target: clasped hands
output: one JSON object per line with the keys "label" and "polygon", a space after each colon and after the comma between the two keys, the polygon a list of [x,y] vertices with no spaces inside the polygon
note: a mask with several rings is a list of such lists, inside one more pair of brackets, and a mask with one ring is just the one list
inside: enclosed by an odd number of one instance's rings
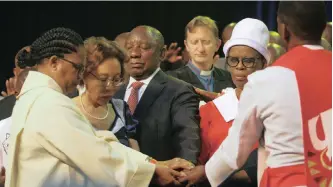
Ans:
{"label": "clasped hands", "polygon": [[200,165],[201,166],[195,166],[190,162],[184,159],[178,158],[174,158],[174,159],[166,161],[161,161],[157,162],[154,178],[154,182],[159,185],[164,186],[184,186],[188,187],[193,185],[206,179],[205,173],[204,166]]}

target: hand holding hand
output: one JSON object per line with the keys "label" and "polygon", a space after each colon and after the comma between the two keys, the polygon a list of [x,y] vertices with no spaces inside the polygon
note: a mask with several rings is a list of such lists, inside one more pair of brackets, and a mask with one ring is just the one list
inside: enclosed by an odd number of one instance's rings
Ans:
{"label": "hand holding hand", "polygon": [[164,165],[172,169],[177,170],[188,170],[194,168],[194,164],[184,159],[180,158],[176,158],[169,160],[165,161],[161,161],[156,164],[159,164]]}
{"label": "hand holding hand", "polygon": [[156,165],[155,174],[153,178],[153,182],[161,186],[179,186],[182,184],[176,179],[178,178],[185,177],[185,174],[182,172],[178,172],[166,166],[160,165],[158,164]]}
{"label": "hand holding hand", "polygon": [[188,181],[186,187],[189,187],[193,185],[201,182],[207,179],[206,176],[205,172],[205,168],[204,165],[200,165],[190,170],[185,172],[186,176],[183,177],[179,179],[180,184],[181,183],[185,183],[184,182]]}

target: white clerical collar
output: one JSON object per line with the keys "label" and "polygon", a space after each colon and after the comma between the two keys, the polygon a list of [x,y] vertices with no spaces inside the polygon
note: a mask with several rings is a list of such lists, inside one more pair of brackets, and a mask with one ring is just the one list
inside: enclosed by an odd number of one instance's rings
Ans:
{"label": "white clerical collar", "polygon": [[235,89],[233,88],[226,88],[223,95],[213,100],[213,102],[221,115],[222,115],[225,121],[228,122],[235,119],[236,116],[238,111],[238,105],[239,101],[236,95]]}
{"label": "white clerical collar", "polygon": [[210,76],[212,74],[212,70],[208,71],[201,70],[200,73],[201,76]]}
{"label": "white clerical collar", "polygon": [[214,69],[214,66],[212,66],[212,68],[210,70],[206,71],[200,69],[194,65],[193,61],[190,60],[188,64],[188,65],[190,68],[191,69],[197,74],[199,74],[201,76],[211,76],[212,73]]}
{"label": "white clerical collar", "polygon": [[[158,72],[160,69],[161,68],[157,68],[153,74],[151,74],[148,78],[138,81],[144,83],[146,85],[148,85],[150,82]],[[129,84],[127,85],[127,89],[131,88],[131,86],[133,82],[137,82],[137,80],[136,80],[132,77],[130,77]]]}

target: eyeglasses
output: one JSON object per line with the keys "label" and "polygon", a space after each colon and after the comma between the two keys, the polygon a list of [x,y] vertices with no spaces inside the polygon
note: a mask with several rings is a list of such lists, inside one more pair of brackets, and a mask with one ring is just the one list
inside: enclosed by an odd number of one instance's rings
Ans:
{"label": "eyeglasses", "polygon": [[94,74],[90,72],[90,74],[94,76],[95,78],[101,82],[103,86],[108,87],[111,85],[115,87],[118,87],[122,85],[123,83],[123,78],[117,77],[104,79],[100,78]]}
{"label": "eyeglasses", "polygon": [[226,56],[226,61],[229,66],[232,67],[237,67],[240,61],[241,61],[244,67],[248,68],[252,68],[257,64],[255,63],[259,60],[263,60],[262,59],[261,57],[257,57],[247,58],[248,57],[241,58],[229,56],[227,58]]}
{"label": "eyeglasses", "polygon": [[71,61],[64,58],[58,57],[60,59],[69,63],[77,70],[79,75],[82,75],[84,71],[84,65],[82,64],[77,64]]}

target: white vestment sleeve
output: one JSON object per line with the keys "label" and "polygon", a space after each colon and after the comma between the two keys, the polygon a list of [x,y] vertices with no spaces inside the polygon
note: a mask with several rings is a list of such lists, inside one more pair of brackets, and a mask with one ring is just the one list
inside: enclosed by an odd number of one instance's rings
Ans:
{"label": "white vestment sleeve", "polygon": [[236,118],[234,121],[232,126],[229,130],[227,138],[223,141],[219,148],[214,154],[211,158],[206,164],[205,168],[207,177],[210,183],[213,187],[217,186],[223,182],[232,172],[242,166],[246,161],[253,148],[254,145],[262,135],[263,125],[258,112],[258,105],[260,102],[260,98],[263,97],[263,93],[267,94],[266,89],[259,84],[255,84],[249,80],[249,82],[245,86],[240,99],[238,113]]}
{"label": "white vestment sleeve", "polygon": [[145,161],[148,156],[120,144],[115,136],[111,132],[107,131],[95,132],[89,129],[91,126],[82,115],[78,113],[74,110],[65,106],[54,106],[49,108],[47,114],[42,116],[32,112],[30,118],[35,128],[24,129],[33,131],[35,140],[51,154],[61,160],[65,163],[81,171],[98,186],[104,186],[108,184],[111,186],[125,186],[129,187],[142,186],[148,186],[154,173],[155,165]]}

